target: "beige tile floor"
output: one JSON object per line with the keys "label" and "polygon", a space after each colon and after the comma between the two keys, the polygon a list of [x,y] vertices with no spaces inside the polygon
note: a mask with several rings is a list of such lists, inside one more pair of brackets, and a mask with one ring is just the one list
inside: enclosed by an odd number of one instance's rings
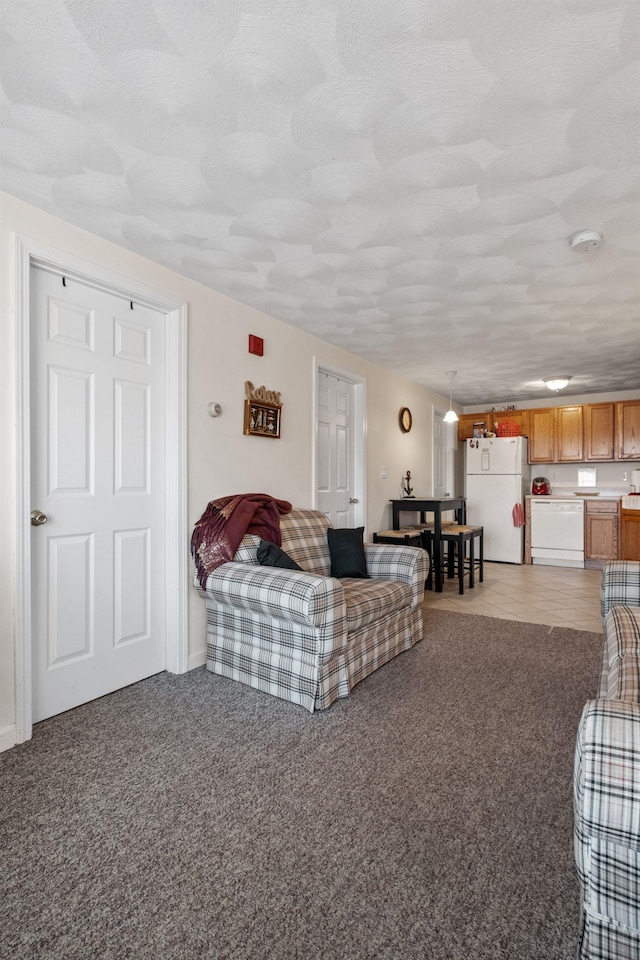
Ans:
{"label": "beige tile floor", "polygon": [[469,591],[466,577],[464,596],[458,595],[458,580],[445,580],[442,594],[429,590],[425,591],[425,607],[456,612],[476,614],[520,621],[560,626],[602,633],[600,614],[600,585],[601,571],[596,569],[579,569],[538,565],[519,565],[491,562],[484,562],[484,583],[478,583],[477,574],[474,588]]}

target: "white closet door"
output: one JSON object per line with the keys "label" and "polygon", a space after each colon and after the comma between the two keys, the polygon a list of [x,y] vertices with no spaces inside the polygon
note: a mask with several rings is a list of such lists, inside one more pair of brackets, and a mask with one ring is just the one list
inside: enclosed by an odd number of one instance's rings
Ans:
{"label": "white closet door", "polygon": [[31,274],[31,416],[32,510],[44,513],[48,522],[32,528],[32,654],[33,722],[39,721],[163,670],[166,664],[165,610],[164,606],[165,406],[164,314],[82,284],[33,267]]}

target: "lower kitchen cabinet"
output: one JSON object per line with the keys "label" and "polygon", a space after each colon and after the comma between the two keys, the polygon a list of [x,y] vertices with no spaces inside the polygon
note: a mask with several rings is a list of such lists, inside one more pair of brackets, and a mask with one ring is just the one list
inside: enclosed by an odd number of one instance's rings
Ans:
{"label": "lower kitchen cabinet", "polygon": [[620,559],[625,560],[640,560],[640,510],[621,510],[621,542]]}
{"label": "lower kitchen cabinet", "polygon": [[588,499],[585,503],[585,567],[601,567],[605,561],[617,559],[619,555],[619,500],[592,500]]}

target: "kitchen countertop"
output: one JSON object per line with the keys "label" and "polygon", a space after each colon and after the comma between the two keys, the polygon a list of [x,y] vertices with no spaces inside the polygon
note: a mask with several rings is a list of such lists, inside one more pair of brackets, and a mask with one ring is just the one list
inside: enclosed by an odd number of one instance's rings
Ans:
{"label": "kitchen countertop", "polygon": [[602,490],[597,493],[587,494],[579,494],[572,490],[551,492],[553,493],[545,495],[539,495],[529,494],[525,495],[525,500],[568,500],[574,498],[579,499],[583,501],[588,500],[615,502],[619,501],[622,510],[640,510],[640,495],[633,495],[612,491]]}
{"label": "kitchen countertop", "polygon": [[615,501],[621,500],[624,495],[620,493],[607,492],[603,491],[591,494],[576,494],[574,490],[568,490],[566,491],[559,491],[544,495],[527,494],[525,499],[560,499],[565,500],[574,498],[582,500],[591,499]]}

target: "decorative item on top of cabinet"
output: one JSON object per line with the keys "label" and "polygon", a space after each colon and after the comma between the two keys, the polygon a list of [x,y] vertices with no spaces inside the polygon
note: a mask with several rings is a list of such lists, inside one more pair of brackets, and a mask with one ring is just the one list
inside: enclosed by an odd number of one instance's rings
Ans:
{"label": "decorative item on top of cabinet", "polygon": [[614,459],[615,453],[615,403],[611,402],[584,405],[583,409],[584,421],[584,457],[586,461],[610,461]]}
{"label": "decorative item on top of cabinet", "polygon": [[617,458],[621,460],[640,460],[640,399],[628,401],[621,401],[616,404],[617,422]]}
{"label": "decorative item on top of cabinet", "polygon": [[603,567],[605,561],[618,559],[619,553],[619,500],[608,500],[586,499],[585,504],[585,567]]}

